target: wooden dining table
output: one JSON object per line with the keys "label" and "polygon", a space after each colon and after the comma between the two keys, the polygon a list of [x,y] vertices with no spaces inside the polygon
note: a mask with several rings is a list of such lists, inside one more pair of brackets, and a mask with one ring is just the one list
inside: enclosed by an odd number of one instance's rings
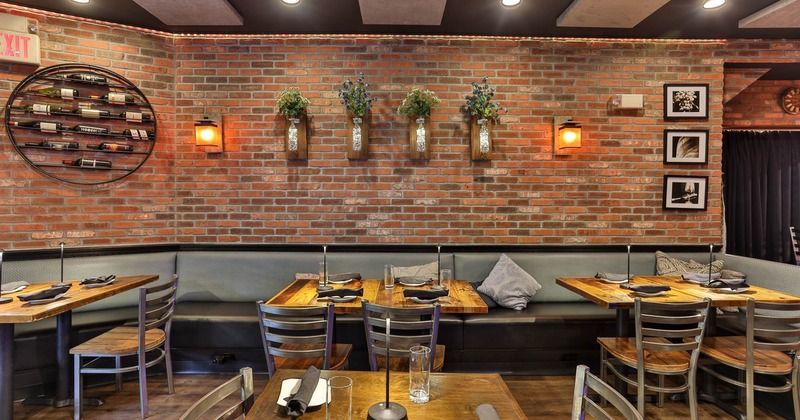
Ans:
{"label": "wooden dining table", "polygon": [[[500,375],[495,373],[430,373],[430,401],[419,405],[409,400],[409,378],[407,372],[392,372],[390,379],[390,401],[398,403],[405,408],[409,419],[462,419],[477,418],[476,408],[483,404],[491,404],[502,419],[523,419],[527,418]],[[385,401],[385,372],[359,371],[321,371],[320,378],[329,378],[335,376],[347,376],[353,380],[352,397],[352,419],[366,419],[368,410],[374,404]],[[282,382],[287,379],[303,377],[305,370],[277,370],[257,399],[246,417],[257,419],[286,419],[290,417],[285,414],[285,408],[277,404]],[[312,407],[301,417],[305,419],[325,419],[325,404],[317,407]]]}
{"label": "wooden dining table", "polygon": [[29,284],[25,289],[12,293],[2,293],[3,297],[11,297],[12,301],[0,305],[0,385],[0,419],[13,419],[14,335],[14,324],[38,321],[56,315],[56,336],[57,342],[56,355],[58,367],[55,396],[51,398],[36,398],[24,401],[27,403],[41,403],[59,407],[71,405],[72,364],[69,352],[73,309],[98,301],[158,280],[158,275],[118,276],[113,283],[100,287],[89,287],[79,284],[80,280],[66,281],[72,285],[63,298],[44,304],[33,304],[19,300],[18,295],[49,289],[53,282]]}
{"label": "wooden dining table", "polygon": [[[348,302],[335,302],[335,313],[362,313],[361,300],[367,300],[371,303],[394,307],[414,307],[422,305],[404,297],[403,291],[409,289],[419,290],[431,289],[432,284],[428,283],[421,286],[407,286],[397,283],[390,289],[385,289],[383,280],[373,279],[352,280],[346,284],[329,284],[335,288],[347,288],[356,289],[363,288],[363,295]],[[442,313],[488,313],[488,308],[469,282],[465,280],[444,280],[441,284],[449,290],[449,295],[438,299]],[[326,304],[330,299],[317,297],[318,279],[297,279],[265,303],[269,305],[295,307],[317,306]]]}

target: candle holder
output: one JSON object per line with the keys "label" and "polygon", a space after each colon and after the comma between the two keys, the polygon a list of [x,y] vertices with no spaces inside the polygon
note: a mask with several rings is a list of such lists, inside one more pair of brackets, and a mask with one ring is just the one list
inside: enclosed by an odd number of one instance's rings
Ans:
{"label": "candle holder", "polygon": [[[4,250],[0,248],[0,289],[2,286],[2,268],[3,254]],[[10,297],[0,297],[0,304],[10,302],[14,299]]]}
{"label": "candle holder", "polygon": [[712,280],[712,270],[713,254],[713,250],[714,244],[710,242],[709,246],[710,250],[709,257],[709,267],[708,278],[709,284]]}
{"label": "candle holder", "polygon": [[60,249],[60,282],[56,284],[58,285],[62,285],[66,284],[64,281],[64,249],[65,245],[64,241],[59,243]]}
{"label": "candle holder", "polygon": [[627,263],[626,280],[626,284],[630,284],[631,279],[630,268],[631,247],[631,243],[627,244]]}
{"label": "candle holder", "polygon": [[327,284],[328,280],[327,259],[327,245],[323,245],[323,273],[322,285],[318,285],[317,291],[328,291],[333,289],[333,287]]}

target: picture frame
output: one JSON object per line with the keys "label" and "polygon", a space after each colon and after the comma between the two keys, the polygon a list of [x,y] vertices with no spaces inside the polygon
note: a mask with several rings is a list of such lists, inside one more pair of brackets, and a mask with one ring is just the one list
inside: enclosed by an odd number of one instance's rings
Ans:
{"label": "picture frame", "polygon": [[664,120],[693,119],[708,119],[708,96],[709,84],[664,84]]}
{"label": "picture frame", "polygon": [[707,205],[708,181],[708,176],[687,176],[665,175],[663,189],[663,209],[670,209],[697,210],[707,210]]}
{"label": "picture frame", "polygon": [[708,161],[708,144],[709,130],[664,129],[663,163],[668,164],[706,164]]}

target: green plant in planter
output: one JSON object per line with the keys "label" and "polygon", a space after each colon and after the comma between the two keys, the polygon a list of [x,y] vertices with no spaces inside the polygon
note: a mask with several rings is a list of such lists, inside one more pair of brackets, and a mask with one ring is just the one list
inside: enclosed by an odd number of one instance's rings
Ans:
{"label": "green plant in planter", "polygon": [[362,72],[356,82],[354,83],[349,79],[342,83],[342,87],[339,91],[340,102],[345,106],[346,111],[359,118],[363,118],[371,107],[375,98],[371,96],[367,90],[369,84],[364,82],[364,73]]}
{"label": "green plant in planter", "polygon": [[292,87],[281,92],[278,96],[278,107],[279,113],[283,114],[286,118],[296,118],[302,115],[306,114],[309,103],[308,99],[302,96],[298,87]]}
{"label": "green plant in planter", "polygon": [[397,110],[398,115],[408,116],[414,118],[426,118],[430,117],[432,107],[435,106],[441,102],[434,92],[427,89],[415,88],[410,91]]}
{"label": "green plant in planter", "polygon": [[495,89],[487,84],[487,77],[483,77],[481,84],[472,81],[472,95],[466,95],[466,110],[472,115],[482,119],[490,119],[499,123],[500,119],[499,111],[508,112],[508,108],[501,108],[499,104],[492,101]]}

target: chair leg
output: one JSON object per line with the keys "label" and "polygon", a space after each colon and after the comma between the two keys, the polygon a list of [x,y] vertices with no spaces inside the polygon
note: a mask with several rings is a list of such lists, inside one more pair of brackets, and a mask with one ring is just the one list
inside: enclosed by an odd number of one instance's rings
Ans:
{"label": "chair leg", "polygon": [[754,373],[751,371],[746,373],[746,419],[754,419],[755,406],[754,399]]}
{"label": "chair leg", "polygon": [[689,387],[687,391],[687,399],[689,403],[689,407],[691,418],[691,420],[698,420],[698,406],[697,383],[697,378],[696,371],[690,373],[688,379],[689,383]]}
{"label": "chair leg", "polygon": [[[600,351],[600,378],[603,383],[607,383],[607,375],[606,358],[607,356],[605,348],[601,346]],[[607,406],[607,399],[600,397],[600,404],[603,408]]]}
{"label": "chair leg", "polygon": [[139,363],[138,370],[139,376],[140,398],[140,405],[142,419],[148,417],[148,403],[147,390],[146,367],[146,358],[144,354],[139,354]]}
{"label": "chair leg", "polygon": [[[663,408],[664,402],[664,394],[666,394],[662,392],[658,392],[657,395],[657,407],[662,408]],[[664,387],[665,379],[665,375],[658,375],[658,386],[663,388]]]}
{"label": "chair leg", "polygon": [[[122,374],[118,372],[117,374],[116,372],[116,390],[121,392],[122,388]],[[121,367],[121,358],[122,357],[118,356],[115,359],[115,366],[118,371]]]}
{"label": "chair leg", "polygon": [[167,344],[166,349],[166,356],[165,354],[166,362],[166,369],[168,385],[168,394],[174,394],[173,373],[171,359],[171,354],[169,344]]}
{"label": "chair leg", "polygon": [[637,409],[642,416],[645,417],[645,373],[643,369],[637,369]]}
{"label": "chair leg", "polygon": [[74,357],[74,413],[74,420],[80,420],[81,416],[82,388],[82,376],[80,372],[81,366],[80,358],[81,358],[79,354],[75,354]]}

